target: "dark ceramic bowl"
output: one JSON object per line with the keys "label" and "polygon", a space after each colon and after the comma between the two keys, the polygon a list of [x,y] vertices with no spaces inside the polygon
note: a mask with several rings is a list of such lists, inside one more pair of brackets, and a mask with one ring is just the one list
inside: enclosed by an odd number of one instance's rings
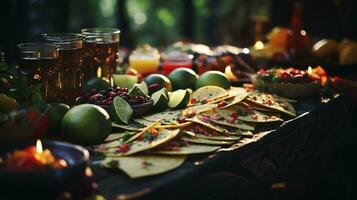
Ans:
{"label": "dark ceramic bowl", "polygon": [[[31,196],[36,195],[53,194],[53,193],[65,191],[69,185],[76,181],[81,180],[85,177],[85,170],[88,165],[89,159],[89,153],[84,147],[63,142],[51,141],[43,141],[43,148],[48,149],[57,157],[62,158],[67,161],[68,166],[62,169],[48,169],[37,171],[21,171],[0,167],[0,190],[2,195],[14,197],[27,195]],[[6,147],[1,147],[0,152],[0,157],[3,158],[8,154],[15,150],[22,149],[35,144],[34,142],[30,143],[26,143],[8,146]]]}
{"label": "dark ceramic bowl", "polygon": [[[133,110],[132,117],[138,117],[148,113],[152,108],[153,106],[154,101],[151,98],[150,100],[142,104],[135,105],[131,105],[131,107]],[[112,117],[112,110],[111,106],[104,106],[100,105],[102,108],[106,110],[111,117]]]}

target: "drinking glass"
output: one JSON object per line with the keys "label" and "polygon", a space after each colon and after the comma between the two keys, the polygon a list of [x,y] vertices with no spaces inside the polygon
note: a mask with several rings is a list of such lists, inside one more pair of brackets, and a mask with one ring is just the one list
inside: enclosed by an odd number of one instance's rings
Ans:
{"label": "drinking glass", "polygon": [[29,85],[33,87],[37,84],[41,84],[42,85],[41,89],[42,95],[46,101],[57,101],[58,95],[58,71],[57,67],[58,57],[58,48],[56,45],[44,43],[24,43],[22,44],[18,44],[18,64],[21,74],[27,76]]}
{"label": "drinking glass", "polygon": [[80,30],[84,36],[84,60],[83,64],[84,68],[84,79],[88,80],[95,77],[102,77],[108,79],[112,84],[112,76],[116,71],[119,64],[118,54],[119,48],[120,30],[113,28],[88,28]]}
{"label": "drinking glass", "polygon": [[83,80],[84,76],[83,74],[82,59],[83,36],[81,34],[73,33],[46,33],[42,35],[46,41],[51,43],[57,45],[59,49],[58,62],[58,87],[61,101],[68,104],[73,105],[75,102],[76,97],[80,96],[82,93]]}

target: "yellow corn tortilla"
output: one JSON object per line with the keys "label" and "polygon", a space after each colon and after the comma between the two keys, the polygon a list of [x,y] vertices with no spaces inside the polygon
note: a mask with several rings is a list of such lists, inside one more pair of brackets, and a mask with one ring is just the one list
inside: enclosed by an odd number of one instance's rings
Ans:
{"label": "yellow corn tortilla", "polygon": [[172,170],[178,167],[185,162],[186,156],[174,156],[152,155],[134,155],[136,156],[116,157],[117,158],[109,157],[105,158],[100,164],[102,167],[109,168],[115,168],[119,169],[123,171],[131,178],[137,178],[155,175],[164,173]]}

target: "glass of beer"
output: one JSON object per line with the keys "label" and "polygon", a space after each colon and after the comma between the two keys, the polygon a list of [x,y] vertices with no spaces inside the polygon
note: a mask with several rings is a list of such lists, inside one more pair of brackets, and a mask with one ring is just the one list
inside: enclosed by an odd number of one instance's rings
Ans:
{"label": "glass of beer", "polygon": [[51,43],[57,45],[59,49],[58,62],[58,86],[60,99],[61,101],[70,105],[74,105],[76,97],[80,96],[82,92],[83,78],[82,59],[83,35],[75,33],[46,33],[42,35],[46,41]]}
{"label": "glass of beer", "polygon": [[108,79],[112,84],[112,76],[116,71],[119,64],[118,54],[119,50],[119,46],[120,30],[112,28],[87,28],[81,30],[84,37],[84,58],[83,63],[84,69],[84,78],[86,81],[92,78],[97,77],[102,77]]}
{"label": "glass of beer", "polygon": [[53,102],[58,100],[58,71],[57,67],[58,57],[58,48],[56,45],[43,43],[24,43],[22,44],[18,44],[18,64],[21,74],[27,76],[28,81],[29,85],[33,87],[38,84],[41,84],[41,90],[43,98],[47,101]]}

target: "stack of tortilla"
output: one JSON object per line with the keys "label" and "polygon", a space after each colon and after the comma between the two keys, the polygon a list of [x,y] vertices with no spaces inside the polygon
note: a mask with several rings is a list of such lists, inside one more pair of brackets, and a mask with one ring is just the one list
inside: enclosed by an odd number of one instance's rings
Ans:
{"label": "stack of tortilla", "polygon": [[274,122],[284,122],[283,118],[296,116],[295,111],[289,100],[276,96],[264,93],[254,92],[247,92],[242,88],[232,87],[229,91],[213,86],[207,86],[195,91],[191,94],[191,98],[195,100],[195,104],[190,104],[187,108],[179,110],[169,110],[162,112],[148,115],[133,119],[127,124],[111,124],[114,128],[118,129],[118,133],[111,134],[102,144],[91,147],[94,151],[105,155],[105,159],[100,162],[101,166],[111,168],[118,168],[122,170],[132,178],[147,176],[163,173],[176,168],[182,164],[189,154],[205,154],[215,152],[222,147],[236,143],[243,137],[250,137],[254,134],[257,124],[264,124]]}

